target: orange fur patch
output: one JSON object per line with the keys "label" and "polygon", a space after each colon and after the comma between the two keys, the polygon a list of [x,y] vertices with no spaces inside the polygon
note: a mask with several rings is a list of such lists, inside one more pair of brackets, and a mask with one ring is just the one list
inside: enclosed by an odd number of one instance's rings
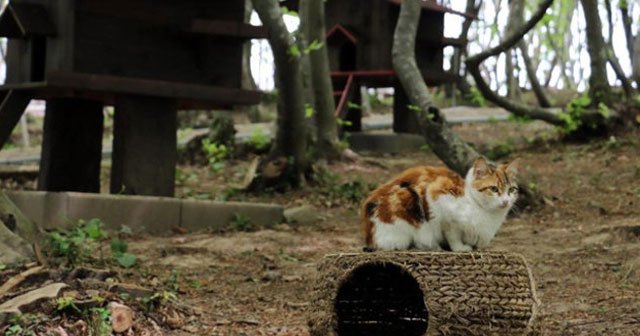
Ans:
{"label": "orange fur patch", "polygon": [[464,195],[464,179],[454,172],[444,167],[437,167],[421,166],[408,169],[403,172],[393,179],[374,190],[364,202],[361,212],[361,222],[365,237],[366,244],[371,247],[374,227],[370,217],[375,216],[383,223],[392,223],[394,218],[399,218],[404,220],[414,227],[418,227],[424,219],[430,218],[429,206],[426,199],[427,192],[434,200],[443,195],[451,195],[455,197],[460,197]]}

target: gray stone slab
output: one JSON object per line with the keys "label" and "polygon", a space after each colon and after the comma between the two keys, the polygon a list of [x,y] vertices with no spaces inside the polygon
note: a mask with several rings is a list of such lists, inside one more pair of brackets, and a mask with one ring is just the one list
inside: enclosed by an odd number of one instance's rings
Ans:
{"label": "gray stone slab", "polygon": [[191,231],[195,231],[207,229],[218,230],[234,227],[234,218],[238,215],[249,219],[249,224],[253,227],[271,227],[284,221],[284,209],[281,205],[238,202],[218,202],[206,201],[184,200],[182,205],[181,226]]}
{"label": "gray stone slab", "polygon": [[392,153],[390,154],[413,152],[418,151],[426,143],[422,136],[414,134],[395,134],[391,133],[387,134],[383,133],[351,133],[348,139],[349,145],[351,149],[357,152]]}
{"label": "gray stone slab", "polygon": [[8,196],[25,215],[29,219],[45,229],[65,227],[69,226],[66,220],[67,194],[65,193],[38,191],[14,191],[6,190]]}
{"label": "gray stone slab", "polygon": [[181,203],[180,199],[158,197],[113,195],[82,193],[68,193],[67,218],[74,222],[80,219],[100,218],[105,224],[107,229],[116,230],[120,229],[122,225],[127,225],[135,232],[145,232],[155,234],[168,232],[174,227],[179,226],[180,221]]}

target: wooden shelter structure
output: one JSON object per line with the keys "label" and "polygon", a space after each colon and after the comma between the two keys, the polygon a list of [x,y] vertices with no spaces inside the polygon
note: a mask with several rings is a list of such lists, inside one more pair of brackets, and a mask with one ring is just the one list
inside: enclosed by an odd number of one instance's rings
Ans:
{"label": "wooden shelter structure", "polygon": [[245,0],[210,1],[190,0],[11,0],[0,17],[0,36],[8,38],[6,83],[0,87],[0,148],[6,141],[31,99],[43,99],[47,101],[38,189],[50,191],[100,192],[100,162],[102,154],[103,106],[114,105],[113,154],[110,189],[112,193],[165,196],[173,196],[176,158],[176,109],[199,109],[259,103],[260,92],[241,90],[242,45],[247,39],[268,37],[265,29],[243,23]]}
{"label": "wooden shelter structure", "polygon": [[[325,22],[328,30],[326,34],[331,74],[333,81],[336,100],[336,115],[351,122],[350,131],[361,131],[361,112],[357,105],[361,105],[360,86],[376,88],[383,87],[393,87],[395,91],[393,128],[395,132],[417,132],[414,112],[410,111],[408,98],[396,77],[392,64],[392,48],[394,31],[399,15],[401,0],[326,0],[325,5]],[[458,80],[456,76],[443,71],[443,50],[445,46],[464,47],[467,41],[459,39],[444,37],[445,13],[472,18],[469,14],[459,12],[443,6],[432,0],[424,0],[416,40],[416,62],[428,86],[434,86]],[[284,5],[297,10],[297,0],[287,0]]]}

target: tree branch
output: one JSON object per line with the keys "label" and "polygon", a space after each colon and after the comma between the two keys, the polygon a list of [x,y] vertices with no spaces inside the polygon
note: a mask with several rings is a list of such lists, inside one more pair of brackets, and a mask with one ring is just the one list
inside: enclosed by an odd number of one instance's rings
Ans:
{"label": "tree branch", "polygon": [[479,69],[480,63],[490,57],[495,56],[512,48],[540,21],[554,0],[545,0],[538,9],[526,23],[516,29],[500,43],[496,46],[485,51],[470,57],[466,59],[467,70],[473,77],[478,88],[487,99],[495,104],[504,108],[516,115],[530,118],[543,120],[552,124],[560,126],[564,126],[564,120],[557,115],[552,113],[545,109],[539,108],[533,108],[511,101],[500,96],[493,92],[482,76]]}

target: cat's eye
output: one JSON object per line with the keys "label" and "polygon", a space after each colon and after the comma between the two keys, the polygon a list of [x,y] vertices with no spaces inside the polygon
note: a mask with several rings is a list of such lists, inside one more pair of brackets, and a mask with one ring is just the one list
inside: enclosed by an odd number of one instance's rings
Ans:
{"label": "cat's eye", "polygon": [[512,187],[509,189],[509,193],[511,194],[516,193],[518,192],[518,188],[516,187]]}
{"label": "cat's eye", "polygon": [[494,193],[498,193],[499,191],[498,187],[496,186],[493,186],[489,187],[489,190]]}

